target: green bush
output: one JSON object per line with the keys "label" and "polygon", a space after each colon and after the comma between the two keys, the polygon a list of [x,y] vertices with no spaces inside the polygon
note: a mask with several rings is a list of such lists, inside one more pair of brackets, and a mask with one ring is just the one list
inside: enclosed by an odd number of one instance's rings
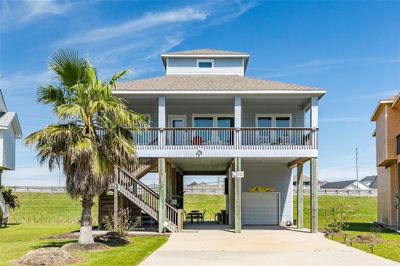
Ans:
{"label": "green bush", "polygon": [[18,196],[14,193],[12,189],[10,188],[1,187],[0,190],[2,194],[6,204],[9,204],[10,208],[14,209],[21,206],[20,205],[20,204]]}
{"label": "green bush", "polygon": [[338,233],[348,228],[347,221],[347,217],[345,213],[343,203],[338,203],[340,204],[335,204],[331,207],[330,208],[327,214],[327,218],[328,222],[325,228],[328,232]]}

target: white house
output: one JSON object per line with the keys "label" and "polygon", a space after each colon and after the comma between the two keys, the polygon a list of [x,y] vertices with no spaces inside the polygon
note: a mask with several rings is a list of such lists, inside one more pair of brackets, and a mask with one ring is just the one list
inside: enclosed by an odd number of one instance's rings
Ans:
{"label": "white house", "polygon": [[[114,196],[104,195],[100,197],[99,216],[108,212],[109,201],[114,200],[114,210],[120,204],[135,205],[158,221],[160,232],[165,227],[171,231],[179,230],[181,226],[180,210],[183,205],[183,176],[188,175],[226,175],[226,208],[229,223],[238,233],[244,225],[278,225],[293,221],[293,194],[292,169],[297,166],[298,183],[303,183],[302,176],[303,163],[311,161],[311,232],[317,232],[318,209],[317,205],[318,111],[318,101],[326,92],[319,88],[246,77],[246,72],[250,56],[246,53],[204,49],[191,51],[173,52],[162,54],[161,58],[165,68],[165,75],[141,80],[135,80],[120,84],[113,93],[127,102],[130,108],[148,117],[150,127],[135,135],[137,152],[142,163],[129,169],[120,169],[115,189]],[[159,169],[159,194],[150,191],[139,179],[153,169]],[[253,187],[273,187],[274,192],[252,192]],[[299,204],[299,215],[297,219],[299,227],[303,226],[303,205]],[[303,194],[297,193],[301,202]]]}
{"label": "white house", "polygon": [[[23,136],[16,112],[8,112],[3,96],[0,89],[0,187],[2,183],[1,180],[1,175],[4,170],[15,170],[15,141]],[[7,221],[8,215],[8,206],[6,206],[4,199],[0,192],[0,215],[3,219],[3,221],[0,220],[0,224]]]}

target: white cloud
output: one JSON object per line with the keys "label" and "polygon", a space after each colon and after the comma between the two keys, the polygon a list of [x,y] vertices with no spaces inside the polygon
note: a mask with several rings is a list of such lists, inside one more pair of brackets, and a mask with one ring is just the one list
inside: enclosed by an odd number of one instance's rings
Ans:
{"label": "white cloud", "polygon": [[53,74],[50,70],[34,73],[18,72],[9,75],[5,74],[0,79],[0,88],[4,90],[21,90],[34,88],[40,85],[46,84],[46,83],[50,82],[51,78]]}
{"label": "white cloud", "polygon": [[308,61],[285,66],[279,69],[258,68],[256,70],[264,72],[264,77],[269,78],[274,78],[278,77],[291,76],[300,74],[311,73],[317,73],[327,71],[333,69],[347,67],[358,67],[370,65],[391,64],[396,64],[400,63],[400,58],[392,57],[394,58],[351,58],[343,59],[345,58],[321,59],[315,59]]}
{"label": "white cloud", "polygon": [[11,1],[3,0],[1,11],[0,22],[1,26],[1,31],[11,31],[20,26],[25,25],[30,22],[41,18],[45,15],[61,15],[70,10],[73,5],[71,2],[62,2],[54,0],[31,0]]}
{"label": "white cloud", "polygon": [[27,7],[25,8],[28,12],[21,19],[21,21],[28,21],[36,18],[42,15],[47,14],[52,14],[59,15],[64,13],[72,7],[71,3],[68,3],[62,4],[54,0],[26,0],[22,3]]}
{"label": "white cloud", "polygon": [[208,13],[200,8],[188,6],[183,8],[162,12],[155,12],[149,13],[139,18],[135,19],[116,25],[104,27],[92,30],[83,34],[71,37],[61,42],[62,45],[69,45],[79,43],[83,43],[103,41],[121,37],[129,36],[153,27],[161,26],[165,27],[170,24],[194,21],[202,21],[206,19],[208,15]]}
{"label": "white cloud", "polygon": [[2,184],[10,186],[52,186],[65,185],[65,178],[63,174],[60,170],[56,169],[51,172],[44,166],[42,167],[38,166],[33,167],[18,167],[13,171],[4,171],[2,175]]}

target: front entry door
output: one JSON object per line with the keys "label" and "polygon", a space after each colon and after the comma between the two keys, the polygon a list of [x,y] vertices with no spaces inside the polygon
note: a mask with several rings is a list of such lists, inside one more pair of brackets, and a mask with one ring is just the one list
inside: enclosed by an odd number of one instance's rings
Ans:
{"label": "front entry door", "polygon": [[[185,144],[185,140],[186,138],[184,130],[176,130],[172,131],[172,134],[169,134],[168,139],[170,145],[181,145]],[[186,126],[186,117],[184,116],[169,116],[169,127],[174,128],[185,128]]]}

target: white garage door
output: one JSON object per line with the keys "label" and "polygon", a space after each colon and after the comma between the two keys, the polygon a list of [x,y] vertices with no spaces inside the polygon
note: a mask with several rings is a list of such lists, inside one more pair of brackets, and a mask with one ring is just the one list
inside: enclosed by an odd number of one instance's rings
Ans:
{"label": "white garage door", "polygon": [[279,192],[242,192],[242,223],[245,225],[279,225]]}

